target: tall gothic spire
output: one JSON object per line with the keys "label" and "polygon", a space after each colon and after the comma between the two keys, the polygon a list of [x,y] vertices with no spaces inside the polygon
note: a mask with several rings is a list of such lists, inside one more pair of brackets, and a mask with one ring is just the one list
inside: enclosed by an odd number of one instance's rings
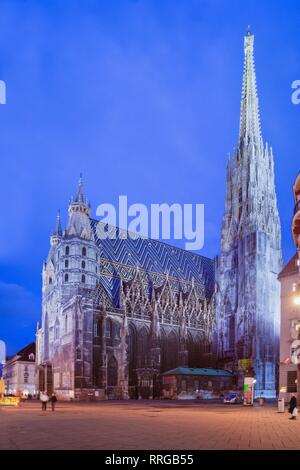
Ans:
{"label": "tall gothic spire", "polygon": [[243,83],[241,104],[240,127],[239,141],[240,147],[246,144],[246,145],[250,143],[260,148],[262,147],[262,139],[260,127],[259,105],[258,101],[256,79],[254,60],[254,35],[251,34],[249,27],[247,33],[244,39],[244,64]]}
{"label": "tall gothic spire", "polygon": [[263,148],[263,140],[261,134],[253,50],[254,38],[249,29],[244,40],[245,55],[241,106],[239,142],[237,151],[234,151],[232,162],[228,159],[227,164],[226,187],[227,195],[222,225],[221,246],[221,254],[218,259],[216,273],[216,315],[219,359],[225,363],[230,360],[235,370],[239,369],[238,364],[240,357],[251,359],[254,368],[256,380],[256,394],[272,397],[276,395],[276,366],[278,362],[278,344],[280,309],[280,287],[277,276],[281,269],[281,234],[274,180],[274,168],[272,152],[267,145]]}

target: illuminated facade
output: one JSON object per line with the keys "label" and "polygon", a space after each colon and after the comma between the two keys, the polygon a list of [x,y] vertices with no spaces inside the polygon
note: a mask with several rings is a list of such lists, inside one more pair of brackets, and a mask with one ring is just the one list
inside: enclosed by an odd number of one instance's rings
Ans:
{"label": "illuminated facade", "polygon": [[261,133],[253,51],[254,37],[249,31],[244,40],[245,56],[241,109],[239,142],[232,159],[228,157],[227,170],[225,211],[223,217],[221,241],[221,253],[218,259],[216,278],[217,283],[216,296],[216,310],[218,333],[218,356],[224,365],[239,371],[242,379],[245,369],[254,370],[256,381],[256,395],[262,394],[266,397],[276,397],[279,351],[280,292],[280,285],[277,277],[282,267],[281,240],[281,228],[277,206],[274,179],[274,164],[272,150],[263,140]]}
{"label": "illuminated facade", "polygon": [[6,394],[21,397],[27,397],[28,395],[35,396],[36,394],[36,369],[35,360],[36,350],[35,343],[30,343],[30,344],[18,352],[7,360],[3,367],[3,376],[5,384],[5,390]]}
{"label": "illuminated facade", "polygon": [[126,233],[117,229],[117,239],[99,239],[97,235],[97,221],[90,218],[90,208],[83,194],[82,180],[80,180],[77,196],[69,206],[69,217],[66,229],[62,230],[59,215],[55,231],[50,240],[50,251],[43,267],[42,325],[37,330],[37,359],[40,390],[55,390],[60,399],[94,399],[138,397],[150,398],[161,395],[160,373],[178,366],[202,367],[213,363],[212,341],[215,322],[214,309],[212,298],[214,289],[214,264],[212,260],[157,241],[144,238],[125,238]]}
{"label": "illuminated facade", "polygon": [[291,357],[291,347],[292,343],[297,337],[296,327],[300,322],[300,311],[299,306],[295,304],[295,287],[299,281],[299,265],[298,254],[296,253],[289,261],[279,275],[279,278],[281,286],[281,311],[280,334],[280,359],[279,382],[279,391],[280,397],[284,398],[285,402],[289,402],[292,394],[297,392],[297,365],[293,364]]}

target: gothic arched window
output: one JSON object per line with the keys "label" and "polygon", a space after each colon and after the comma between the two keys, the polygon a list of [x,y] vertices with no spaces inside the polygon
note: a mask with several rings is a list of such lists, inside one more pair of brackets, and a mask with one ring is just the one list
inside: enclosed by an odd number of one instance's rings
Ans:
{"label": "gothic arched window", "polygon": [[68,268],[69,264],[69,262],[66,258],[65,263],[65,268]]}
{"label": "gothic arched window", "polygon": [[141,367],[146,366],[148,361],[149,341],[149,336],[148,332],[146,328],[142,328],[138,333],[137,338],[138,366]]}
{"label": "gothic arched window", "polygon": [[81,348],[78,346],[76,349],[76,358],[77,360],[81,360]]}
{"label": "gothic arched window", "polygon": [[228,323],[229,323],[228,327],[229,325],[229,349],[234,349],[235,343],[235,320],[234,315],[231,315],[229,318]]}
{"label": "gothic arched window", "polygon": [[203,335],[204,334],[198,334],[195,337],[189,336],[187,344],[188,355],[188,359],[189,367],[195,368],[196,367],[202,367],[207,365],[205,362],[205,358],[203,357],[203,353],[205,349],[205,339]]}
{"label": "gothic arched window", "polygon": [[58,320],[55,324],[55,333],[54,331],[55,335],[55,338],[56,340],[59,339],[60,333],[59,323]]}
{"label": "gothic arched window", "polygon": [[65,274],[65,282],[68,282],[69,278],[68,274]]}
{"label": "gothic arched window", "polygon": [[118,382],[118,363],[114,356],[113,356],[109,359],[107,367],[107,385],[110,386],[116,386]]}
{"label": "gothic arched window", "polygon": [[111,320],[109,319],[107,319],[106,322],[106,334],[105,332],[106,338],[112,338],[112,333],[113,325]]}
{"label": "gothic arched window", "polygon": [[98,327],[98,321],[96,320],[94,320],[94,336],[97,337],[99,336]]}
{"label": "gothic arched window", "polygon": [[129,323],[128,332],[127,342],[128,346],[128,355],[129,377],[129,385],[133,386],[134,385],[136,384],[136,379],[137,357],[137,336],[136,329],[130,324]]}
{"label": "gothic arched window", "polygon": [[86,279],[84,273],[81,277],[81,282],[84,283],[86,282]]}
{"label": "gothic arched window", "polygon": [[242,188],[239,188],[239,204],[242,204],[243,201]]}
{"label": "gothic arched window", "polygon": [[175,332],[172,332],[168,335],[163,335],[162,340],[162,370],[165,371],[173,369],[178,366],[178,358],[179,340]]}
{"label": "gothic arched window", "polygon": [[65,255],[68,256],[70,252],[70,250],[69,246],[66,246],[65,251]]}
{"label": "gothic arched window", "polygon": [[86,264],[85,266],[85,261],[82,261],[81,264],[82,269],[86,269],[85,268]]}
{"label": "gothic arched window", "polygon": [[86,256],[86,247],[83,247],[82,250],[82,256]]}

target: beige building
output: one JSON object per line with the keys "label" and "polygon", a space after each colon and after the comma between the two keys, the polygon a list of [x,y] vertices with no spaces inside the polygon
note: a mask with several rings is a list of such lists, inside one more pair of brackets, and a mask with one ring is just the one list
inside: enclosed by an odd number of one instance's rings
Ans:
{"label": "beige building", "polygon": [[6,394],[23,397],[30,395],[36,395],[36,391],[35,378],[36,374],[35,353],[35,343],[31,343],[20,351],[15,355],[9,358],[3,368],[3,375],[5,384]]}
{"label": "beige building", "polygon": [[279,379],[279,396],[284,398],[286,403],[290,400],[291,394],[297,392],[297,365],[293,364],[291,360],[291,344],[294,338],[296,329],[295,328],[297,323],[300,322],[300,306],[295,304],[295,289],[296,285],[299,281],[299,264],[298,255],[296,252],[278,276],[281,284],[281,320],[280,343],[280,356]]}

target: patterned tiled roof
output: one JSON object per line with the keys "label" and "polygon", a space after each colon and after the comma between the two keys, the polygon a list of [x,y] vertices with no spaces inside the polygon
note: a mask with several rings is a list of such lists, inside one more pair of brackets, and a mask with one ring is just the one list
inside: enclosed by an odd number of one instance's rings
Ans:
{"label": "patterned tiled roof", "polygon": [[108,290],[112,292],[118,288],[118,280],[121,276],[125,279],[133,277],[135,271],[138,266],[144,274],[151,273],[152,280],[161,279],[161,284],[166,275],[175,282],[194,283],[203,289],[203,296],[210,298],[214,289],[214,260],[199,255],[194,252],[187,251],[160,241],[142,237],[133,238],[130,236],[123,237],[128,234],[122,229],[106,226],[108,230],[112,229],[116,230],[116,235],[114,239],[110,238],[102,239],[98,239],[96,227],[98,223],[105,225],[91,218],[91,224],[97,245],[101,251],[103,271],[107,270],[104,282]]}

